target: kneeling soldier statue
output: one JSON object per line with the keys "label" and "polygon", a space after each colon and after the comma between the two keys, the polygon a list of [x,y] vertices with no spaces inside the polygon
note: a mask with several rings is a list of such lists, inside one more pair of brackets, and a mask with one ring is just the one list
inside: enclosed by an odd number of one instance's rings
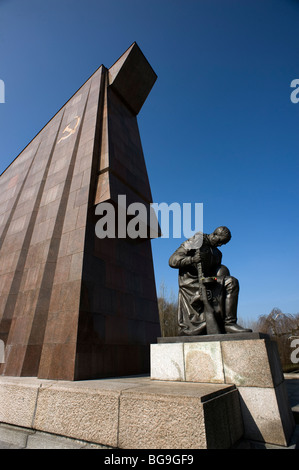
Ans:
{"label": "kneeling soldier statue", "polygon": [[237,279],[231,276],[227,267],[221,264],[222,254],[218,247],[229,242],[231,235],[230,230],[226,227],[222,226],[215,229],[213,233],[208,235],[199,232],[189,239],[182,243],[169,259],[170,267],[179,269],[179,284],[178,317],[179,336],[190,335],[237,333],[251,332],[252,330],[243,328],[237,324],[237,309],[239,289],[239,284]]}

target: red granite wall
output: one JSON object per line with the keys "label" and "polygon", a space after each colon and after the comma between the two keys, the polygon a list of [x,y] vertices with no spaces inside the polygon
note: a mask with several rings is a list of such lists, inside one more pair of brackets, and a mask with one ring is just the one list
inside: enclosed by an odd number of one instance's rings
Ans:
{"label": "red granite wall", "polygon": [[[138,130],[136,114],[108,81],[108,70],[102,65],[40,132],[0,177],[0,337],[6,344],[5,361],[0,370],[2,375],[25,376],[68,380],[138,373],[148,370],[149,343],[154,342],[159,334],[158,313],[150,241],[133,242],[127,239],[98,239],[95,235],[95,205],[103,195],[101,181],[106,177],[108,193],[115,196],[126,188],[131,197],[150,199],[150,190]],[[143,60],[137,45],[133,45],[128,55],[132,60],[131,51]]]}

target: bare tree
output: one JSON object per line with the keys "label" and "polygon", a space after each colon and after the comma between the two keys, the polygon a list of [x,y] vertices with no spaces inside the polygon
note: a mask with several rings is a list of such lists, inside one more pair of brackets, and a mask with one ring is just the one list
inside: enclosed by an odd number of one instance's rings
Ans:
{"label": "bare tree", "polygon": [[291,352],[292,354],[291,342],[294,337],[299,337],[299,313],[294,315],[283,313],[279,308],[274,308],[267,317],[265,314],[260,316],[257,323],[257,331],[269,334],[277,343],[280,358],[283,370],[285,372],[298,369],[298,365],[291,363]]}
{"label": "bare tree", "polygon": [[160,289],[158,299],[159,316],[160,318],[161,333],[163,337],[177,336],[178,332],[177,323],[177,300],[172,290],[169,296],[168,291],[163,280],[160,285]]}

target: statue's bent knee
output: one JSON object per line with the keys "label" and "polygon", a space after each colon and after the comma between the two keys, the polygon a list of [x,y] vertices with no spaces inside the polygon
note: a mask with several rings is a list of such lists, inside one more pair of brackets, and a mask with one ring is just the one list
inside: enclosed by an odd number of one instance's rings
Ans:
{"label": "statue's bent knee", "polygon": [[231,276],[226,276],[224,282],[224,284],[228,293],[238,293],[239,291],[239,283],[237,279]]}

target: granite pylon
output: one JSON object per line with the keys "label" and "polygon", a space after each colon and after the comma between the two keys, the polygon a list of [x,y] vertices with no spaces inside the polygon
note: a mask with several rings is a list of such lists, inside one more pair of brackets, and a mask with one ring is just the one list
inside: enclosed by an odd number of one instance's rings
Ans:
{"label": "granite pylon", "polygon": [[95,209],[99,203],[111,202],[118,212],[118,195],[125,195],[128,204],[135,201],[150,205],[152,197],[138,127],[137,116],[157,77],[138,45],[134,42],[112,67],[101,66],[55,115],[3,173],[0,178],[0,338],[5,344],[5,363],[0,365],[0,374],[8,376],[34,376],[47,379],[77,380],[144,373],[149,371],[149,346],[159,335],[159,318],[150,238],[132,240],[128,237],[99,239],[94,231],[98,219]]}

